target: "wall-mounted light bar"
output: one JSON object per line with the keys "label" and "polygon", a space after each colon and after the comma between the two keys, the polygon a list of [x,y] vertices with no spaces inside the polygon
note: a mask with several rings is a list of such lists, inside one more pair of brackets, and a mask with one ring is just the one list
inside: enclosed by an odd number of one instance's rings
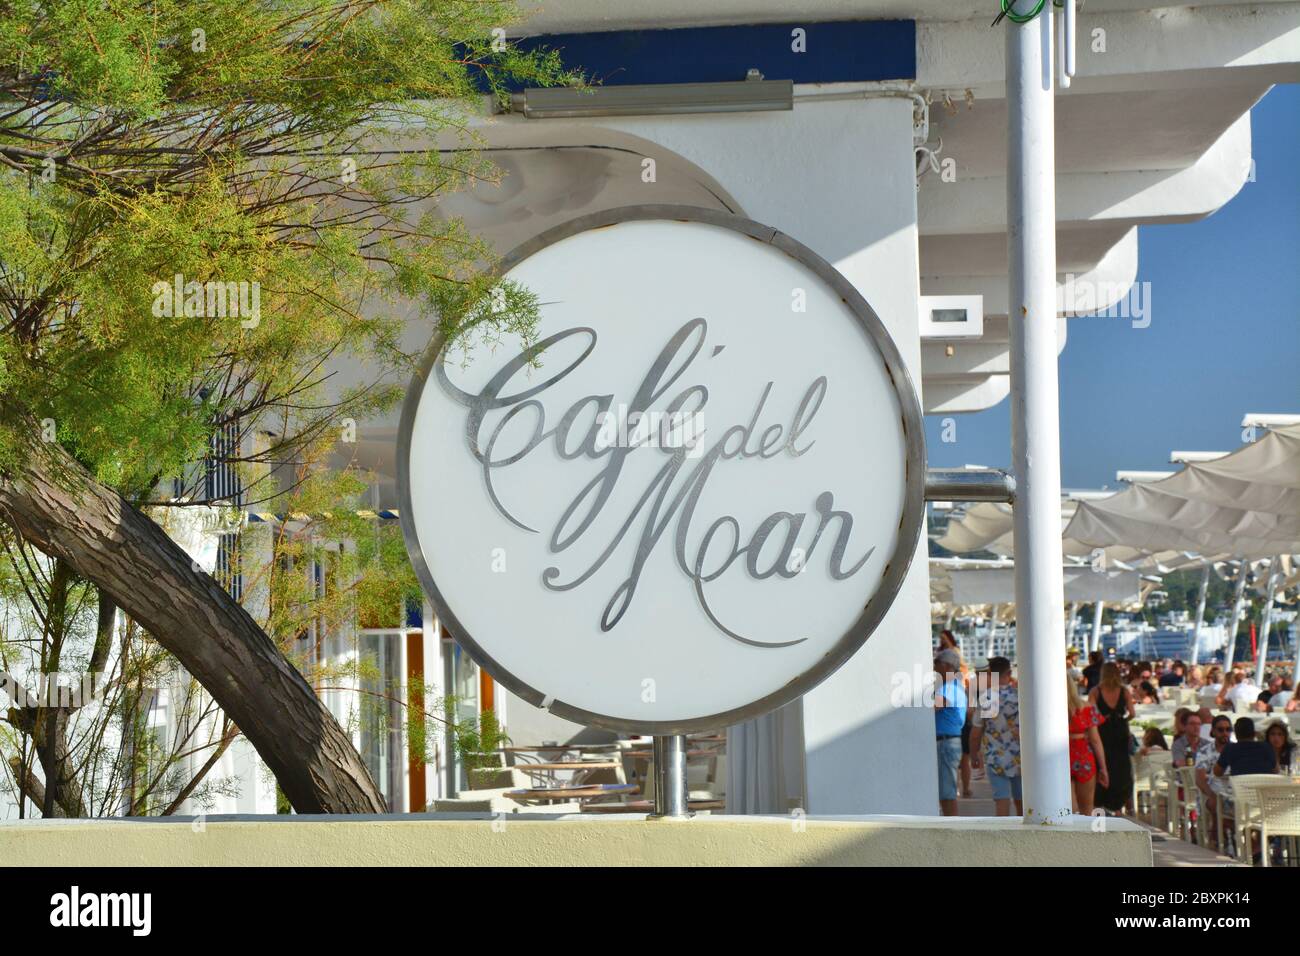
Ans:
{"label": "wall-mounted light bar", "polygon": [[922,339],[939,339],[978,338],[983,335],[983,295],[920,295],[920,331]]}
{"label": "wall-mounted light bar", "polygon": [[594,87],[583,90],[568,88],[534,88],[513,94],[511,98],[511,112],[521,113],[529,119],[764,111],[793,110],[793,82],[789,80],[750,80],[731,82],[637,85]]}

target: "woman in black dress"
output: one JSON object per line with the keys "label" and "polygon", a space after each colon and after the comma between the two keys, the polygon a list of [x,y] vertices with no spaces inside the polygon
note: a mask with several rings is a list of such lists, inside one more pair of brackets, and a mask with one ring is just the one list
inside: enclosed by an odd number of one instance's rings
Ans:
{"label": "woman in black dress", "polygon": [[1095,806],[1103,808],[1111,814],[1121,814],[1131,798],[1133,785],[1129,722],[1135,715],[1132,695],[1124,685],[1118,667],[1113,663],[1107,663],[1102,666],[1100,683],[1089,693],[1089,701],[1104,719],[1098,730],[1102,743],[1109,772],[1108,786],[1096,788]]}

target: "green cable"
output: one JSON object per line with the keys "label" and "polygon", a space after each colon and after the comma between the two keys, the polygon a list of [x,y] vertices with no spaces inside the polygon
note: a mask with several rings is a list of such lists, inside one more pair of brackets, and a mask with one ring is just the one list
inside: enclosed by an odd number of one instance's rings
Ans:
{"label": "green cable", "polygon": [[[1000,0],[1001,12],[994,22],[994,26],[1005,17],[1018,24],[1028,23],[1040,15],[1046,5],[1047,0],[1039,0],[1031,11],[1027,13],[1020,13],[1014,10],[1015,0]],[[1063,6],[1063,0],[1053,0],[1053,6]]]}

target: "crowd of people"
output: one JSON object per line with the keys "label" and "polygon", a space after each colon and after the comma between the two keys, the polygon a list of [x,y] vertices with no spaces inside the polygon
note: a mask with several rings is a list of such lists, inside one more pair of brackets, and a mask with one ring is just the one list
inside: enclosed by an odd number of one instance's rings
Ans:
{"label": "crowd of people", "polygon": [[[1194,766],[1213,833],[1218,813],[1231,813],[1231,775],[1278,772],[1300,775],[1300,746],[1293,742],[1285,714],[1300,710],[1296,671],[1265,672],[1261,686],[1255,683],[1247,666],[1188,665],[1181,661],[1106,661],[1100,651],[1090,654],[1086,666],[1078,667],[1079,653],[1072,649],[1067,654],[1067,696],[1070,768],[1076,814],[1134,815],[1134,758],[1158,749],[1169,751],[1175,767]],[[934,666],[937,677],[935,704],[936,737],[941,813],[955,816],[959,797],[971,797],[971,771],[983,770],[992,788],[996,815],[1023,814],[1020,765],[1020,727],[1018,692],[1011,662],[1005,657],[990,658],[983,686],[996,687],[996,699],[978,707],[972,691],[978,677],[967,665],[950,630],[941,633]],[[1156,727],[1136,728],[1137,706],[1159,703],[1176,689],[1196,691],[1196,707],[1181,707],[1173,713],[1172,739]],[[1260,733],[1251,714],[1279,714]],[[1240,714],[1235,720],[1217,710]]]}
{"label": "crowd of people", "polygon": [[[1121,682],[1126,684],[1136,704],[1159,704],[1172,687],[1197,690],[1203,703],[1213,704],[1222,710],[1248,710],[1259,713],[1298,712],[1300,701],[1295,695],[1295,675],[1273,670],[1267,674],[1262,687],[1256,684],[1248,668],[1239,664],[1225,674],[1224,667],[1218,664],[1189,666],[1181,660],[1166,660],[1162,662],[1139,661],[1131,662],[1122,660],[1114,662],[1119,669]],[[1079,651],[1072,649],[1067,654],[1067,668],[1071,676],[1083,685],[1085,692],[1090,693],[1100,682],[1104,658],[1100,651],[1092,651],[1084,668],[1078,668]]]}

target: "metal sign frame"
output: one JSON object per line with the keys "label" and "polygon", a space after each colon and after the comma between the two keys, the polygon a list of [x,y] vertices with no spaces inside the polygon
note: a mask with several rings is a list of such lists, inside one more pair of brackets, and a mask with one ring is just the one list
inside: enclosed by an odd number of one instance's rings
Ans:
{"label": "metal sign frame", "polygon": [[434,334],[407,391],[402,410],[398,437],[397,476],[401,527],[411,563],[439,620],[463,649],[498,682],[530,704],[572,722],[623,732],[661,736],[691,733],[729,726],[768,713],[807,693],[833,673],[866,643],[893,603],[913,559],[925,519],[926,456],[922,412],[912,380],[888,331],[867,301],[845,277],[812,250],[774,228],[729,213],[685,205],[647,204],[608,209],[579,217],[537,234],[502,258],[492,273],[500,277],[538,251],[576,234],[632,221],[676,221],[700,223],[728,229],[774,247],[820,277],[843,300],[879,353],[898,402],[906,452],[904,505],[895,546],[888,557],[881,582],[853,623],[825,655],[778,690],[738,708],[689,719],[657,721],[631,720],[590,712],[555,698],[517,678],[483,649],[457,618],[429,569],[414,526],[409,475],[412,432],[423,392],[449,340],[440,329]]}

